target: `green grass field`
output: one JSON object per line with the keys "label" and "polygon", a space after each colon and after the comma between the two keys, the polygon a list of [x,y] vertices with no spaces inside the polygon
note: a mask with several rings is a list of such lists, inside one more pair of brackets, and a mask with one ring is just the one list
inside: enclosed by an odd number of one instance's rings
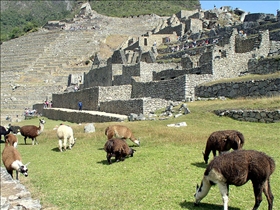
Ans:
{"label": "green grass field", "polygon": [[[106,141],[104,130],[109,125],[118,123],[95,123],[96,133],[84,134],[84,124],[78,125],[73,123],[63,122],[73,127],[75,136],[77,140],[73,149],[62,153],[58,151],[58,141],[54,127],[62,122],[46,119],[45,130],[38,138],[39,145],[32,146],[29,138],[26,146],[22,136],[18,136],[19,142],[18,149],[22,156],[24,163],[31,162],[29,166],[29,177],[19,176],[20,182],[26,186],[31,193],[33,198],[40,200],[43,208],[58,209],[175,209],[222,210],[222,200],[218,187],[212,187],[209,193],[202,201],[199,207],[193,206],[196,183],[200,183],[206,166],[203,160],[202,151],[204,151],[206,141],[209,135],[215,130],[234,129],[241,131],[245,137],[244,149],[252,149],[264,152],[273,157],[276,163],[276,169],[271,178],[272,191],[274,195],[274,209],[278,209],[280,205],[280,172],[278,166],[280,159],[279,147],[280,133],[280,123],[267,124],[236,121],[226,117],[218,117],[211,112],[216,109],[238,108],[267,109],[280,109],[280,98],[246,99],[218,101],[198,101],[187,104],[192,113],[176,118],[171,118],[167,120],[128,122],[120,123],[131,128],[136,137],[140,137],[141,147],[133,147],[137,150],[133,158],[127,158],[124,162],[115,163],[108,165],[103,147]],[[254,202],[254,196],[251,181],[240,187],[231,186],[229,196],[229,209],[234,210],[252,209]],[[166,127],[169,123],[187,122],[187,127]],[[17,125],[39,124],[38,118],[21,122]],[[268,209],[265,195],[259,209]],[[129,145],[134,146],[132,142],[128,140]],[[1,144],[2,151],[5,144]]]}

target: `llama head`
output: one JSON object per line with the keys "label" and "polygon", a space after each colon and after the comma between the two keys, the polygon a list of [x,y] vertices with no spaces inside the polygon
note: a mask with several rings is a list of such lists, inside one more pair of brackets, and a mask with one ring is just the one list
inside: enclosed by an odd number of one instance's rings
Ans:
{"label": "llama head", "polygon": [[70,142],[72,148],[74,146],[76,142],[76,138],[73,138],[73,141]]}
{"label": "llama head", "polygon": [[139,147],[140,145],[140,138],[135,140],[134,139],[134,143],[138,145]]}
{"label": "llama head", "polygon": [[205,154],[202,150],[203,157],[206,164],[208,163],[208,161],[209,157],[205,155]]}
{"label": "llama head", "polygon": [[135,151],[136,152],[136,150],[134,150],[134,149],[130,147],[129,150],[130,148],[129,154],[132,158]]}
{"label": "llama head", "polygon": [[43,119],[39,119],[40,124],[45,124],[47,122]]}
{"label": "llama head", "polygon": [[196,193],[194,194],[195,200],[194,205],[197,206],[200,202],[208,193],[211,187],[211,184],[205,180],[205,177],[202,181],[200,187],[197,183],[196,189]]}
{"label": "llama head", "polygon": [[24,165],[21,165],[18,170],[18,171],[24,175],[26,178],[28,175],[28,168],[27,167],[30,163],[30,162]]}
{"label": "llama head", "polygon": [[197,206],[202,199],[202,197],[200,195],[202,190],[203,184],[202,182],[200,186],[197,184],[196,189],[196,193],[194,194],[195,200],[195,201],[194,205]]}

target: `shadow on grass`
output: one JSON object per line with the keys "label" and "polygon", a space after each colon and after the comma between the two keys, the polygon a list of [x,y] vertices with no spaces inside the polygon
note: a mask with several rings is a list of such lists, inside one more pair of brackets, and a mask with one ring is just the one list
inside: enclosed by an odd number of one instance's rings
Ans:
{"label": "shadow on grass", "polygon": [[109,165],[107,160],[103,160],[101,161],[96,162],[99,164],[108,165]]}
{"label": "shadow on grass", "polygon": [[[29,146],[27,145],[33,146],[31,141],[29,144],[28,141],[25,145],[25,143],[18,143],[18,145],[22,145]],[[36,144],[33,145],[36,146]],[[38,144],[39,146],[39,143]]]}
{"label": "shadow on grass", "polygon": [[190,163],[193,165],[197,167],[204,168],[208,167],[206,166],[208,165],[203,162],[196,162],[194,163]]}
{"label": "shadow on grass", "polygon": [[5,141],[1,139],[0,141],[1,145],[3,143],[5,143]]}
{"label": "shadow on grass", "polygon": [[59,148],[57,147],[56,147],[51,150],[55,152],[60,152]]}
{"label": "shadow on grass", "polygon": [[[198,210],[210,210],[208,209],[215,210],[220,210],[222,207],[222,205],[211,204],[205,203],[201,203],[197,206],[194,206],[194,202],[189,202],[185,201],[180,203],[180,206],[185,209],[193,210],[197,209]],[[230,207],[229,206],[229,210],[240,210],[240,208]]]}

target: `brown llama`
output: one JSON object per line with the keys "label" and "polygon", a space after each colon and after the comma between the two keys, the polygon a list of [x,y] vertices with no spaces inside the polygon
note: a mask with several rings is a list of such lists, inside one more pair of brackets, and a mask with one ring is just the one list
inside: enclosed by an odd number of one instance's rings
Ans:
{"label": "brown llama", "polygon": [[128,146],[126,142],[122,139],[115,138],[107,141],[104,146],[104,150],[106,151],[107,155],[107,160],[110,165],[111,163],[111,157],[115,156],[115,158],[116,162],[123,161],[128,156],[133,157],[133,153],[137,150],[135,150]]}
{"label": "brown llama", "polygon": [[32,139],[32,145],[34,145],[34,138],[37,145],[38,143],[38,142],[36,138],[38,136],[42,133],[44,129],[44,124],[47,122],[43,119],[39,119],[39,125],[38,127],[34,125],[26,125],[21,127],[20,130],[21,135],[24,136],[24,141],[26,145],[26,141],[27,137]]}
{"label": "brown llama", "polygon": [[216,155],[216,151],[218,151],[220,155],[223,152],[231,150],[229,149],[237,150],[242,148],[244,144],[244,137],[242,133],[238,131],[234,130],[223,130],[219,131],[216,131],[211,134],[208,139],[206,144],[205,151],[206,152],[202,152],[204,159],[204,160],[207,165],[209,157],[209,156],[211,152],[212,151],[214,158]]}
{"label": "brown llama", "polygon": [[140,142],[139,139],[136,139],[133,134],[131,130],[127,127],[122,125],[110,125],[112,126],[108,126],[105,130],[105,135],[106,135],[108,140],[113,138],[114,137],[124,139],[129,139],[133,142],[139,146],[140,146]]}
{"label": "brown llama", "polygon": [[224,210],[228,210],[228,203],[229,185],[241,186],[246,184],[250,179],[253,185],[255,198],[255,204],[252,210],[257,210],[260,205],[262,201],[262,192],[264,192],[268,202],[268,210],[272,210],[273,206],[273,201],[274,197],[271,191],[270,182],[270,175],[274,172],[275,168],[275,163],[273,159],[267,155],[261,152],[253,150],[235,150],[235,151],[222,154],[214,158],[209,164],[206,169],[200,186],[197,185],[195,196],[195,205],[198,205],[203,198],[207,195],[212,185],[217,184],[220,190],[221,195],[223,200]]}

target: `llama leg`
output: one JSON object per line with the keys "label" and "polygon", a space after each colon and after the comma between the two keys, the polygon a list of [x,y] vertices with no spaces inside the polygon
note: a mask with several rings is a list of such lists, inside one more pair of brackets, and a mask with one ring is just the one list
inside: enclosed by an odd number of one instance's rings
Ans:
{"label": "llama leg", "polygon": [[227,184],[225,183],[218,183],[219,189],[222,196],[224,208],[224,210],[228,210],[228,196],[229,188]]}
{"label": "llama leg", "polygon": [[115,154],[115,158],[116,162],[119,162],[121,158],[120,154],[118,152]]}
{"label": "llama leg", "polygon": [[38,144],[38,142],[35,136],[35,141],[37,146]]}
{"label": "llama leg", "polygon": [[216,154],[216,150],[212,150],[213,155],[215,158]]}
{"label": "llama leg", "polygon": [[63,146],[65,151],[66,151],[67,143],[67,137],[64,137],[64,139]]}
{"label": "llama leg", "polygon": [[28,137],[24,137],[24,141],[26,145],[26,138]]}
{"label": "llama leg", "polygon": [[107,153],[107,160],[110,165],[111,163],[111,154],[109,153]]}
{"label": "llama leg", "polygon": [[59,148],[60,152],[63,152],[62,147],[62,140],[59,139],[58,144],[59,142]]}
{"label": "llama leg", "polygon": [[272,210],[273,206],[273,203],[274,197],[271,191],[269,178],[264,184],[263,191],[267,199],[268,203],[268,210]]}
{"label": "llama leg", "polygon": [[17,169],[16,171],[16,180],[18,180],[18,173],[19,173]]}
{"label": "llama leg", "polygon": [[265,182],[254,181],[254,183],[252,179],[253,184],[255,199],[255,206],[254,204],[253,210],[257,210],[260,205],[262,201],[262,194],[264,183]]}
{"label": "llama leg", "polygon": [[13,179],[13,170],[7,170],[7,171],[11,176]]}
{"label": "llama leg", "polygon": [[34,138],[32,138],[32,145],[34,145]]}
{"label": "llama leg", "polygon": [[69,145],[68,143],[68,146],[69,150],[73,149],[72,148],[71,140],[71,136],[70,138],[66,140],[66,145],[68,140]]}

